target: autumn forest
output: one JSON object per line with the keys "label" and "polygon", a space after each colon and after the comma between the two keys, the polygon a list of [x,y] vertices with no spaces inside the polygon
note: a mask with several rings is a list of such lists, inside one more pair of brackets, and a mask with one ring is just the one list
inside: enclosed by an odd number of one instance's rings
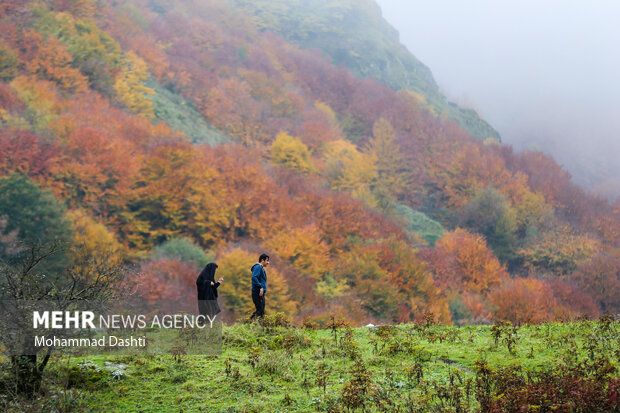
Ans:
{"label": "autumn forest", "polygon": [[[324,325],[334,312],[355,325],[419,321],[430,315],[441,324],[560,321],[620,313],[620,200],[613,204],[572,183],[570,175],[550,157],[538,152],[517,152],[494,136],[475,136],[464,123],[432,103],[423,90],[398,89],[380,79],[365,77],[316,48],[304,48],[262,23],[241,0],[151,0],[0,0],[0,258],[10,260],[22,254],[14,245],[60,240],[73,247],[50,263],[49,274],[97,260],[122,263],[146,299],[194,299],[196,275],[207,262],[216,261],[225,280],[220,288],[221,306],[228,322],[244,317],[253,307],[250,295],[250,268],[262,252],[270,253],[268,312],[280,311]],[[345,14],[375,2],[338,0],[336,12]]]}

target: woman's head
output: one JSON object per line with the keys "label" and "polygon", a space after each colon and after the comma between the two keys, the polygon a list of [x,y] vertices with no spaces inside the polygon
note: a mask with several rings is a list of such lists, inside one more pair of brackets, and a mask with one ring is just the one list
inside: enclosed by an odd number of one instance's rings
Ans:
{"label": "woman's head", "polygon": [[206,265],[202,271],[199,277],[203,277],[210,281],[214,281],[215,273],[218,266],[215,262],[211,262]]}

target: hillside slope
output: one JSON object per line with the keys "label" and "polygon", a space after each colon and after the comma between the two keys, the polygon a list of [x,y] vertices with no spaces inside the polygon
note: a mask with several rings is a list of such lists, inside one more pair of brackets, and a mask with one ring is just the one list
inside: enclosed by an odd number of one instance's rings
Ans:
{"label": "hillside slope", "polygon": [[431,108],[434,113],[440,114],[456,121],[473,135],[483,139],[491,137],[501,141],[499,133],[473,110],[460,107],[448,101],[440,91],[429,68],[421,62],[400,43],[398,33],[381,15],[381,10],[374,0],[340,0],[336,1],[316,0],[229,0],[232,4],[248,14],[259,29],[272,31],[282,36],[290,42],[306,49],[318,49],[330,57],[335,65],[344,65],[360,78],[372,77],[396,90],[408,90],[419,94],[421,102]]}
{"label": "hillside slope", "polygon": [[[25,195],[12,191],[20,181],[33,192],[51,190],[73,225],[84,230],[73,235],[76,262],[114,250],[114,255],[137,268],[127,275],[167,289],[145,289],[149,298],[193,299],[199,263],[215,258],[227,282],[220,288],[227,322],[241,317],[253,308],[248,292],[248,270],[262,251],[271,254],[269,310],[322,320],[331,311],[346,314],[353,323],[418,321],[431,314],[442,323],[486,322],[506,318],[514,322],[539,321],[619,310],[620,205],[614,206],[579,189],[552,159],[536,152],[514,153],[510,148],[477,139],[452,120],[437,115],[417,92],[393,89],[370,77],[361,79],[315,50],[307,50],[266,29],[290,22],[276,15],[268,27],[227,0],[129,0],[113,2],[48,0],[5,4],[0,10],[0,127],[0,186],[0,241],[15,239],[35,207],[21,202]],[[310,38],[341,27],[318,20],[314,29],[298,32]],[[359,44],[359,39],[345,31],[340,42]],[[89,228],[101,237],[79,238]],[[164,256],[153,251],[162,249],[173,252]]]}

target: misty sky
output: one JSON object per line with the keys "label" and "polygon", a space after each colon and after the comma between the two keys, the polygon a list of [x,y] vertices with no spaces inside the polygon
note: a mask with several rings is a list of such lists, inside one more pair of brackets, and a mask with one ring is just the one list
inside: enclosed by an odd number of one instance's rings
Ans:
{"label": "misty sky", "polygon": [[[430,68],[443,93],[451,100],[475,109],[501,133],[503,141],[519,149],[536,149],[549,153],[573,175],[576,181],[589,189],[615,197],[620,193],[620,0],[579,0],[377,0],[387,21],[399,31],[401,42],[418,58]],[[596,175],[602,181],[592,182],[585,178]]]}

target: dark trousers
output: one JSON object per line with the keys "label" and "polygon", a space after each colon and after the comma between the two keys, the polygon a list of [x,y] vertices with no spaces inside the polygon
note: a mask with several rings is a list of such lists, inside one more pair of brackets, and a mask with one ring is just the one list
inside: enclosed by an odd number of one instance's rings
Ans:
{"label": "dark trousers", "polygon": [[251,315],[251,319],[255,318],[256,317],[263,317],[265,313],[265,293],[261,298],[260,294],[260,290],[258,289],[253,289],[252,292],[252,299],[255,306],[255,312]]}

